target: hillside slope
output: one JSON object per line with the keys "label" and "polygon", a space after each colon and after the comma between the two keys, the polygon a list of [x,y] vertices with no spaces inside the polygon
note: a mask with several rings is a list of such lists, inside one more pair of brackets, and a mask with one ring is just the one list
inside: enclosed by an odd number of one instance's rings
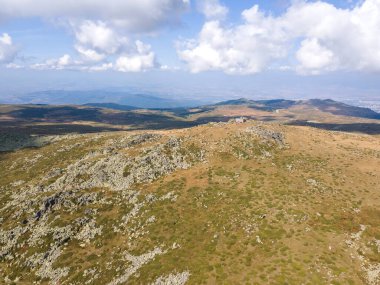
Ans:
{"label": "hillside slope", "polygon": [[146,284],[380,284],[380,136],[331,132],[307,127],[250,121],[243,123],[214,123],[180,130],[117,132],[57,136],[41,148],[30,148],[0,154],[0,273],[4,282],[22,284]]}

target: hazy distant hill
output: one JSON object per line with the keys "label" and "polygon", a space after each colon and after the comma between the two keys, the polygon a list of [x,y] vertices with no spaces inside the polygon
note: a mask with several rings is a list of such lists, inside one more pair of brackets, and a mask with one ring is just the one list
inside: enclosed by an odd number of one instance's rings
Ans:
{"label": "hazy distant hill", "polygon": [[[183,107],[172,107],[168,106],[162,107],[158,106],[152,107],[144,107],[154,110],[171,112],[181,117],[196,114],[200,114],[212,111],[222,107],[226,107],[230,106],[235,108],[239,106],[244,106],[252,109],[270,112],[273,112],[277,110],[290,110],[293,108],[302,108],[306,110],[310,108],[335,115],[342,116],[346,116],[371,119],[380,119],[380,114],[368,108],[358,107],[328,99],[324,100],[319,99],[303,100],[298,101],[281,99],[265,100],[252,100],[244,98],[224,101],[213,104],[187,108]],[[138,109],[140,109],[136,106],[111,103],[89,103],[83,105],[88,106],[128,111]]]}
{"label": "hazy distant hill", "polygon": [[88,104],[84,104],[84,106],[95,107],[102,108],[106,108],[116,110],[127,111],[139,109],[139,108],[134,106],[124,105],[113,103],[86,103]]}
{"label": "hazy distant hill", "polygon": [[6,101],[0,101],[0,103],[15,104],[39,104],[62,105],[81,105],[91,103],[112,103],[122,105],[127,105],[142,108],[166,108],[185,107],[196,106],[202,104],[200,101],[194,100],[179,100],[171,99],[145,94],[132,94],[125,92],[121,92],[102,90],[80,91],[53,90],[51,91],[47,91],[35,92],[27,94],[14,96]]}
{"label": "hazy distant hill", "polygon": [[[241,106],[260,111],[273,112],[277,110],[310,109],[317,110],[339,116],[346,116],[371,119],[380,119],[380,114],[368,108],[358,107],[327,99],[328,100],[316,99],[295,101],[295,100],[276,99],[268,100],[254,100],[243,98],[224,101],[213,104],[204,105],[204,102],[197,100],[190,100],[165,98],[146,94],[131,94],[126,92],[102,90],[78,91],[52,90],[54,91],[44,91],[14,96],[4,100],[0,99],[0,103],[11,104],[36,104],[59,105],[81,105],[112,109],[122,111],[129,111],[137,109],[151,109],[172,112],[180,117],[192,115],[196,113],[201,114],[229,106],[235,106],[234,108]],[[196,107],[196,111],[192,110]]]}
{"label": "hazy distant hill", "polygon": [[329,99],[324,100],[318,99],[310,99],[312,100],[302,101],[297,104],[303,104],[317,108],[322,111],[334,114],[335,115],[339,115],[355,117],[373,119],[380,119],[380,114],[368,108],[358,107],[339,102]]}
{"label": "hazy distant hill", "polygon": [[257,101],[242,99],[221,102],[216,104],[190,108],[163,108],[147,109],[126,105],[111,103],[89,103],[84,106],[68,105],[0,105],[0,132],[36,135],[49,134],[84,133],[106,131],[113,131],[123,129],[133,130],[150,129],[168,129],[185,128],[212,122],[225,122],[231,119],[243,116],[252,120],[280,122],[285,124],[311,126],[324,129],[349,132],[360,132],[370,134],[380,134],[380,114],[366,108],[355,107],[331,100],[309,100],[305,101],[271,100]]}
{"label": "hazy distant hill", "polygon": [[268,111],[273,111],[277,109],[286,109],[298,103],[295,101],[282,99],[264,100],[251,100],[243,98],[240,98],[240,99],[224,101],[218,103],[213,105],[215,106],[234,105],[232,106],[244,105],[254,109]]}
{"label": "hazy distant hill", "polygon": [[380,119],[380,114],[368,108],[358,107],[339,102],[329,99],[324,100],[320,99],[314,99],[297,101],[280,99],[272,100],[260,100],[256,101],[243,98],[240,99],[225,101],[212,105],[207,107],[229,106],[246,106],[250,108],[267,111],[274,111],[280,109],[289,109],[296,106],[300,107],[317,109],[321,111],[341,116],[346,116],[362,118],[375,119]]}

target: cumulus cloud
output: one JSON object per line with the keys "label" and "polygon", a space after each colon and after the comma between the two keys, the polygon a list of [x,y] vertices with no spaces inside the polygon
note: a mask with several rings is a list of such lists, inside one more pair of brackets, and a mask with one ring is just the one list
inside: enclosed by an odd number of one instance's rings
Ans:
{"label": "cumulus cloud", "polygon": [[145,71],[151,69],[155,66],[155,54],[151,51],[151,47],[142,43],[141,41],[136,41],[136,52],[133,54],[126,54],[121,56],[116,60],[115,69],[122,72],[138,72]]}
{"label": "cumulus cloud", "polygon": [[84,45],[88,45],[95,49],[108,53],[115,53],[120,46],[120,41],[117,37],[115,32],[111,28],[107,27],[105,23],[100,21],[96,22],[90,21],[83,21],[78,28],[75,33],[76,38],[80,44]]}
{"label": "cumulus cloud", "polygon": [[10,47],[12,44],[12,39],[7,33],[3,33],[3,34],[0,38],[0,40],[1,44],[5,45],[9,45]]}
{"label": "cumulus cloud", "polygon": [[74,47],[80,59],[78,60],[67,54],[59,58],[51,59],[41,63],[33,64],[30,68],[37,69],[52,69],[57,70],[66,69],[88,71],[96,71],[115,70],[123,72],[139,72],[154,68],[158,66],[156,59],[155,53],[151,50],[151,46],[145,44],[141,41],[131,41],[120,33],[113,27],[102,21],[95,21],[86,20],[82,21],[71,21],[69,26],[72,30],[75,40]]}
{"label": "cumulus cloud", "polygon": [[208,70],[222,70],[228,73],[255,73],[260,71],[266,66],[270,59],[283,56],[285,50],[282,46],[282,42],[276,43],[275,39],[268,40],[269,35],[261,32],[254,27],[241,26],[229,29],[223,27],[219,21],[210,21],[204,25],[200,34],[198,41],[189,41],[185,43],[184,48],[179,51],[180,58],[187,62],[192,72],[198,72]]}
{"label": "cumulus cloud", "polygon": [[[31,65],[33,69],[73,69],[97,71],[113,69],[125,72],[133,72],[147,70],[156,66],[156,57],[150,46],[135,40],[142,36],[151,35],[164,26],[168,26],[179,23],[180,17],[189,7],[189,0],[141,0],[137,1],[129,0],[78,0],[0,0],[0,19],[7,18],[29,18],[34,17],[47,18],[67,28],[69,33],[73,36],[73,45],[77,54],[64,55],[60,58],[51,59]],[[0,62],[11,61],[11,48],[0,42]]]}
{"label": "cumulus cloud", "polygon": [[71,24],[75,32],[76,41],[75,48],[85,61],[101,62],[111,57],[117,57],[114,64],[106,62],[88,67],[88,70],[95,71],[101,71],[113,68],[118,71],[125,72],[138,72],[147,70],[155,67],[156,58],[154,53],[151,49],[151,47],[138,40],[131,43],[129,39],[116,31],[115,29],[108,26],[105,22],[99,21],[91,21],[87,20],[79,23]]}
{"label": "cumulus cloud", "polygon": [[102,63],[104,64],[90,66],[83,68],[89,71],[104,71],[109,70],[113,68],[113,63]]}
{"label": "cumulus cloud", "polygon": [[[44,62],[31,65],[31,69],[44,70],[62,70],[64,69],[86,71],[100,71],[113,70],[123,72],[140,72],[159,67],[156,62],[156,58],[154,53],[149,45],[147,45],[140,41],[136,41],[128,50],[124,51],[116,57],[115,62],[91,62],[84,60],[75,60],[70,55],[66,54],[58,58],[47,60]],[[9,66],[9,68],[16,68],[13,66]]]}
{"label": "cumulus cloud", "polygon": [[200,12],[204,14],[206,18],[213,19],[221,19],[225,18],[228,13],[228,8],[220,3],[218,0],[199,0],[198,3],[198,8]]}
{"label": "cumulus cloud", "polygon": [[[62,70],[66,69],[70,70],[91,71],[103,71],[108,70],[113,68],[113,63],[89,63],[85,61],[77,60],[73,59],[69,54],[65,54],[58,58],[49,59],[44,62],[40,63],[33,64],[29,67],[32,69],[41,70]],[[7,68],[20,68],[15,65],[8,65]]]}
{"label": "cumulus cloud", "polygon": [[192,73],[207,70],[221,70],[227,73],[255,73],[272,66],[281,65],[282,62],[297,62],[291,67],[299,72],[307,74],[315,74],[335,70],[365,70],[380,71],[380,38],[378,34],[380,27],[380,0],[364,0],[361,4],[350,9],[340,9],[331,4],[324,2],[316,2],[296,1],[281,15],[276,17],[263,13],[257,5],[242,12],[242,23],[237,25],[224,25],[218,20],[207,20],[197,38],[180,43],[178,49],[179,58],[187,62]]}
{"label": "cumulus cloud", "polygon": [[78,66],[82,63],[81,62],[77,62],[72,60],[71,56],[67,54],[66,54],[61,57],[57,59],[50,59],[42,63],[33,64],[30,68],[35,69],[43,70],[48,69],[61,70],[69,67]]}
{"label": "cumulus cloud", "polygon": [[11,36],[8,35],[10,34],[4,33],[0,36],[0,64],[3,63],[11,63],[14,59],[17,53],[17,49],[14,45]]}
{"label": "cumulus cloud", "polygon": [[5,17],[13,18],[28,17],[37,17],[98,20],[109,21],[130,31],[149,32],[163,26],[178,23],[180,16],[189,8],[189,0],[110,0],[106,1],[102,0],[64,0],[0,0],[0,18]]}
{"label": "cumulus cloud", "polygon": [[118,34],[115,30],[108,26],[105,22],[99,21],[92,21],[86,20],[79,23],[75,22],[71,22],[71,26],[74,31],[75,36],[76,40],[75,48],[85,59],[93,61],[100,61],[104,59],[109,55],[112,55],[118,53],[128,45],[128,41],[127,37]]}
{"label": "cumulus cloud", "polygon": [[300,49],[297,51],[296,56],[297,59],[300,64],[299,68],[300,68],[299,72],[306,71],[316,74],[320,73],[322,71],[335,68],[334,59],[335,61],[334,53],[330,50],[325,47],[321,46],[317,39],[313,38],[314,39],[307,39],[302,41]]}
{"label": "cumulus cloud", "polygon": [[106,55],[102,53],[100,53],[93,49],[84,47],[85,46],[79,45],[75,45],[75,48],[78,53],[84,58],[87,60],[96,62],[104,60],[106,57]]}

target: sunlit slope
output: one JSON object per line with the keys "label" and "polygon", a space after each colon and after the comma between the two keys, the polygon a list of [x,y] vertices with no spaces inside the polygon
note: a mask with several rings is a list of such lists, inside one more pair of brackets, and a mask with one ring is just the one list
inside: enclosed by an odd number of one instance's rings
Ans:
{"label": "sunlit slope", "polygon": [[249,121],[245,123],[213,123],[188,129],[167,131],[99,133],[58,137],[43,147],[21,150],[0,154],[0,269],[1,283],[36,284],[338,284],[379,284],[380,266],[380,137],[318,130],[311,128]]}

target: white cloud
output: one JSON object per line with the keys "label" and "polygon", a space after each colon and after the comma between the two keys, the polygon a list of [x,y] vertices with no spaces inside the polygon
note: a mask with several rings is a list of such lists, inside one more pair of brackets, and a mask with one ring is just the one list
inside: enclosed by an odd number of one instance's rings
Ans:
{"label": "white cloud", "polygon": [[96,50],[92,49],[86,48],[80,45],[75,45],[75,48],[78,53],[84,58],[87,60],[91,61],[95,61],[95,62],[104,60],[106,57],[106,55],[101,53],[98,53]]}
{"label": "white cloud", "polygon": [[[61,70],[65,69],[87,71],[99,71],[114,70],[122,72],[140,72],[155,68],[157,65],[155,55],[150,46],[145,44],[140,41],[136,41],[132,47],[127,51],[125,51],[116,58],[115,63],[111,62],[93,62],[77,60],[74,60],[70,55],[66,54],[59,58],[46,60],[45,62],[31,65],[29,68],[41,70]],[[13,66],[9,66],[10,68],[14,68]]]}
{"label": "white cloud", "polygon": [[340,9],[328,3],[319,1],[315,2],[295,1],[284,14],[274,17],[261,12],[257,5],[242,12],[242,23],[238,25],[223,25],[219,20],[208,20],[204,25],[197,39],[182,42],[179,46],[178,53],[181,59],[188,63],[191,72],[198,72],[206,70],[221,70],[227,73],[255,73],[274,66],[286,66],[293,62],[292,67],[299,72],[315,74],[333,70],[361,70],[380,71],[380,38],[378,34],[380,30],[380,0],[366,0],[351,9]]}
{"label": "white cloud", "polygon": [[70,64],[71,59],[70,55],[66,54],[64,55],[60,58],[58,59],[57,64],[58,66],[62,66],[62,67],[66,66]]}
{"label": "white cloud", "polygon": [[127,42],[127,39],[116,34],[116,32],[101,21],[96,22],[87,20],[80,23],[78,27],[74,26],[75,32],[75,36],[77,40],[79,45],[88,46],[94,49],[108,54],[112,54],[117,52],[124,42]]}
{"label": "white cloud", "polygon": [[300,72],[304,71],[312,73],[317,74],[326,69],[334,69],[334,59],[335,57],[332,51],[320,45],[317,39],[307,39],[302,42],[300,49],[296,52],[296,57],[300,64],[299,68]]}
{"label": "white cloud", "polygon": [[66,54],[61,57],[57,59],[50,59],[42,63],[39,63],[31,65],[32,70],[33,69],[44,70],[49,69],[56,70],[60,70],[70,68],[72,69],[74,67],[79,66],[82,64],[81,62],[72,60],[71,56],[67,54]]}
{"label": "white cloud", "polygon": [[[146,70],[155,64],[155,55],[152,51],[141,53],[134,41],[142,35],[151,35],[163,27],[179,24],[181,15],[189,9],[190,5],[189,0],[110,0],[106,1],[101,0],[0,0],[0,19],[25,18],[31,18],[36,17],[49,19],[51,21],[67,27],[74,38],[74,47],[81,60],[74,60],[75,54],[69,58],[51,59],[41,63],[32,64],[31,68],[48,69],[60,69],[67,68],[71,69],[100,70],[115,68],[113,63],[117,59],[119,63],[119,70]],[[14,56],[7,44],[0,43],[0,62],[10,62]],[[59,60],[69,60],[66,64]]]}
{"label": "white cloud", "polygon": [[87,69],[89,71],[104,71],[109,70],[113,68],[113,63],[104,63],[100,65],[98,65],[90,66],[86,68],[83,69]]}
{"label": "white cloud", "polygon": [[105,23],[101,21],[92,21],[87,20],[83,21],[71,21],[69,26],[73,31],[75,38],[75,48],[81,59],[77,61],[67,54],[57,59],[50,59],[44,62],[31,65],[32,69],[53,69],[57,70],[64,69],[88,71],[103,71],[112,69],[123,72],[137,72],[144,71],[156,67],[156,59],[155,54],[151,49],[151,47],[138,40],[134,42],[130,42],[127,38]]}
{"label": "white cloud", "polygon": [[[111,28],[105,23],[101,21],[96,22],[87,20],[80,23],[71,23],[71,25],[74,30],[77,43],[76,43],[75,47],[78,52],[86,61],[101,62],[104,63],[92,66],[88,64],[86,69],[93,71],[98,71],[107,70],[113,68],[116,70],[123,72],[138,72],[147,70],[153,68],[156,62],[155,55],[151,50],[151,47],[139,41],[132,43],[129,42],[128,38],[122,35],[116,31],[116,28]],[[115,56],[117,57],[115,64],[104,61]]]}
{"label": "white cloud", "polygon": [[208,70],[222,70],[228,73],[238,73],[243,74],[260,72],[265,67],[271,59],[283,57],[286,51],[282,44],[282,40],[275,38],[264,32],[258,27],[247,25],[238,26],[233,28],[224,28],[219,21],[210,21],[205,23],[200,33],[198,41],[192,41],[186,42],[183,48],[179,50],[179,54],[180,58],[187,62],[192,72],[198,72]]}
{"label": "white cloud", "polygon": [[115,69],[122,72],[139,72],[154,68],[156,64],[155,63],[155,55],[151,50],[150,46],[146,45],[139,41],[136,41],[136,52],[133,54],[126,54],[121,56],[116,60]]}
{"label": "white cloud", "polygon": [[7,33],[3,33],[2,37],[0,37],[0,43],[4,45],[8,45],[11,46],[12,44],[12,39]]}
{"label": "white cloud", "polygon": [[178,71],[182,69],[178,66],[161,65],[160,65],[160,69],[164,71]]}
{"label": "white cloud", "polygon": [[104,59],[109,55],[115,54],[126,48],[128,41],[127,37],[123,36],[119,34],[112,28],[108,26],[105,22],[99,21],[94,21],[84,20],[86,21],[76,22],[72,21],[70,25],[74,32],[76,40],[75,49],[82,55],[84,59],[92,61],[100,61]]}
{"label": "white cloud", "polygon": [[11,63],[6,64],[6,68],[13,69],[19,69],[24,68],[24,66],[17,64],[11,62]]}
{"label": "white cloud", "polygon": [[58,18],[75,19],[80,20],[87,19],[109,21],[130,31],[148,32],[155,30],[159,27],[173,24],[178,22],[180,17],[189,7],[189,0],[110,0],[106,1],[102,0],[38,0],[0,0],[0,18],[5,17],[17,18],[22,17],[37,17]]}
{"label": "white cloud", "polygon": [[12,39],[7,33],[3,33],[0,37],[0,64],[3,63],[11,63],[14,59],[17,53],[17,49],[14,45],[12,41]]}
{"label": "white cloud", "polygon": [[221,19],[225,18],[228,13],[228,9],[226,6],[219,4],[221,3],[217,0],[199,0],[198,3],[198,7],[201,13],[202,13],[207,17],[205,18],[214,19]]}

